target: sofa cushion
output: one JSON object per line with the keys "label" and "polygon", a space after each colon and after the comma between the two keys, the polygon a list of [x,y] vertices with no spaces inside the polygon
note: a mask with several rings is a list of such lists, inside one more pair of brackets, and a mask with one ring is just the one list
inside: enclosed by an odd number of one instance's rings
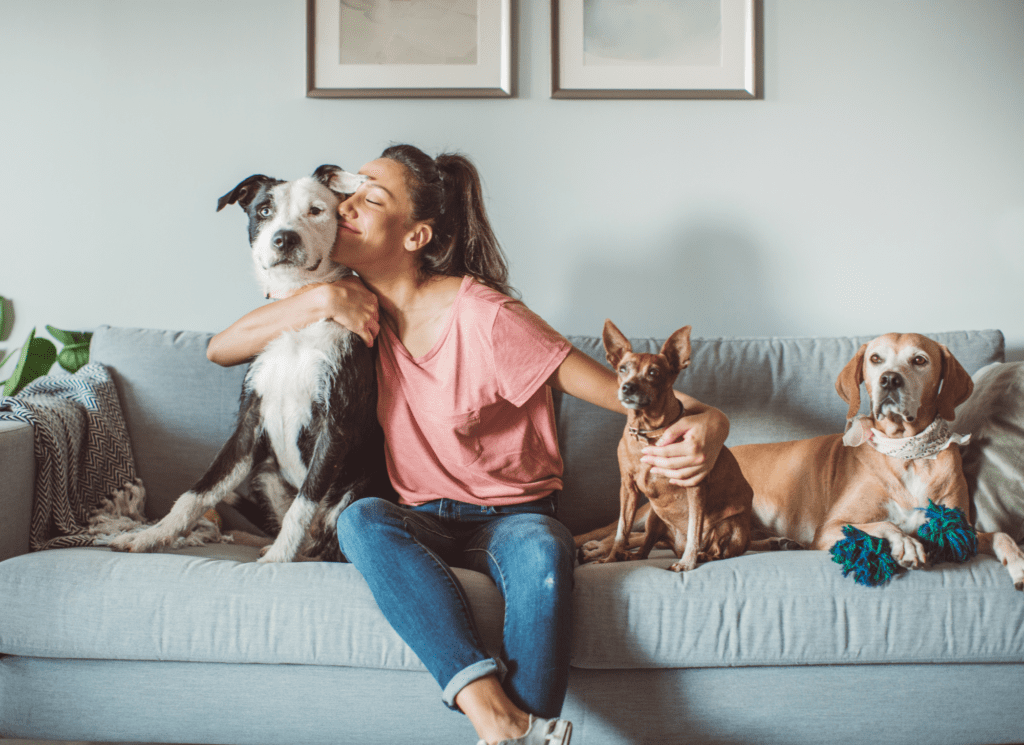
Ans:
{"label": "sofa cushion", "polygon": [[647,561],[582,566],[576,571],[572,665],[592,669],[947,662],[1024,662],[1024,596],[1015,590],[1006,569],[993,557],[980,556],[963,565],[950,565],[905,572],[883,587],[864,587],[845,577],[825,551],[759,552],[706,564],[680,575],[666,569],[674,560],[668,552]]}
{"label": "sofa cushion", "polygon": [[[848,407],[835,391],[835,380],[843,367],[872,336],[826,338],[692,339],[691,365],[680,374],[676,387],[702,402],[720,408],[730,419],[729,445],[799,439],[843,431]],[[617,520],[619,479],[616,449],[625,418],[570,396],[558,396],[556,401],[560,444],[565,465],[565,488],[560,498],[558,516],[576,535]],[[1004,358],[1003,333],[989,330],[928,334],[949,348],[969,373]],[[604,364],[605,356],[600,337],[578,336],[569,338],[577,348]],[[631,339],[635,351],[659,352],[662,339]]]}
{"label": "sofa cushion", "polygon": [[[258,565],[256,549],[228,544],[216,544],[162,554],[121,554],[94,547],[43,551],[10,559],[0,564],[0,654],[59,658],[335,665],[398,670],[425,670],[417,657],[390,627],[378,608],[361,574],[349,564],[310,562]],[[488,649],[500,650],[504,603],[492,580],[479,573],[456,568]]]}
{"label": "sofa cushion", "polygon": [[1024,362],[988,365],[973,376],[975,388],[969,400],[959,408],[954,426],[955,431],[972,436],[964,452],[964,470],[972,496],[977,528],[986,532],[999,531],[1008,533],[1017,543],[1024,542]]}

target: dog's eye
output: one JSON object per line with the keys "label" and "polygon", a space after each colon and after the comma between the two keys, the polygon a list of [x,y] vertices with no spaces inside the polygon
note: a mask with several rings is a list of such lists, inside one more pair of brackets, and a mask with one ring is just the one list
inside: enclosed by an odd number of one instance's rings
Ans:
{"label": "dog's eye", "polygon": [[882,358],[877,354],[873,354],[870,358],[870,362],[873,364],[879,364],[882,362]]}
{"label": "dog's eye", "polygon": [[660,371],[658,368],[650,368],[647,373],[648,377],[653,379],[659,375]]}
{"label": "dog's eye", "polygon": [[627,373],[627,368],[624,364],[618,369],[619,374],[623,374],[623,375]]}
{"label": "dog's eye", "polygon": [[269,218],[272,214],[272,209],[268,206],[264,206],[258,209],[257,213],[260,217]]}
{"label": "dog's eye", "polygon": [[912,359],[912,364],[916,366],[923,366],[928,364],[928,359],[922,355],[917,355]]}
{"label": "dog's eye", "polygon": [[323,209],[317,206],[312,206],[310,209],[310,213],[312,216],[316,216],[322,213]]}

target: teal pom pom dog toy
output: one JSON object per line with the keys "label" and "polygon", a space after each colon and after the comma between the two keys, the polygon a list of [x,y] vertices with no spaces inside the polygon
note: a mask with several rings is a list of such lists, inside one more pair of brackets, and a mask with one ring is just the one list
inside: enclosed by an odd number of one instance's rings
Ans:
{"label": "teal pom pom dog toy", "polygon": [[845,525],[843,529],[844,538],[833,545],[830,550],[834,562],[841,565],[844,577],[852,573],[856,582],[868,586],[879,586],[889,581],[898,569],[898,565],[891,555],[889,541],[874,537],[851,525]]}
{"label": "teal pom pom dog toy", "polygon": [[954,562],[962,563],[976,556],[978,551],[977,532],[960,509],[941,506],[929,500],[929,508],[922,508],[929,520],[918,529],[917,534],[926,550],[930,563]]}
{"label": "teal pom pom dog toy", "polygon": [[[977,532],[961,510],[937,505],[930,499],[928,508],[918,508],[926,513],[927,521],[917,530],[917,536],[925,547],[930,563],[934,564],[948,562],[962,563],[974,557],[978,551]],[[851,525],[845,525],[843,529],[844,538],[833,545],[830,551],[833,561],[841,565],[844,577],[852,573],[856,582],[868,586],[877,586],[887,583],[896,573],[900,567],[890,554],[890,545],[887,540],[873,537]]]}

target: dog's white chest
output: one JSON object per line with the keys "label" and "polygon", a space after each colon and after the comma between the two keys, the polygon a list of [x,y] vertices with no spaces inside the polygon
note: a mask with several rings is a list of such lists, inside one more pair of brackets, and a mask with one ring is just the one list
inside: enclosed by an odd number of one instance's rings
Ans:
{"label": "dog's white chest", "polygon": [[314,402],[326,403],[330,395],[328,370],[336,365],[343,345],[349,343],[348,332],[334,322],[322,321],[297,331],[287,332],[273,340],[251,365],[246,384],[261,397],[262,428],[269,438],[283,475],[294,487],[299,488],[305,478],[307,467],[299,446],[299,435],[311,422]]}

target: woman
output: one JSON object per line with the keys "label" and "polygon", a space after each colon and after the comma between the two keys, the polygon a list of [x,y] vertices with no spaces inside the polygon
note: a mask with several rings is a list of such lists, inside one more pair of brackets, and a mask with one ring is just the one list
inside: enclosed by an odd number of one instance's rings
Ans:
{"label": "woman", "polygon": [[[400,497],[400,505],[374,498],[359,500],[341,514],[337,529],[342,552],[364,575],[384,615],[439,681],[446,705],[466,713],[483,743],[568,743],[572,725],[557,719],[567,689],[573,553],[572,537],[554,517],[554,493],[562,484],[549,386],[620,413],[615,375],[586,356],[510,295],[506,263],[486,217],[479,177],[472,163],[459,154],[431,158],[410,145],[393,146],[360,170],[369,180],[339,206],[339,230],[333,258],[357,271],[359,278],[318,286],[250,313],[212,339],[207,356],[221,365],[237,364],[251,358],[282,331],[328,317],[360,335],[370,345],[378,337],[378,414],[385,433],[389,475]],[[679,393],[688,415],[674,425],[648,456],[658,471],[684,485],[698,482],[710,471],[729,430],[723,414]],[[482,644],[452,564],[488,573],[505,597],[506,613],[501,658],[493,658]]]}

